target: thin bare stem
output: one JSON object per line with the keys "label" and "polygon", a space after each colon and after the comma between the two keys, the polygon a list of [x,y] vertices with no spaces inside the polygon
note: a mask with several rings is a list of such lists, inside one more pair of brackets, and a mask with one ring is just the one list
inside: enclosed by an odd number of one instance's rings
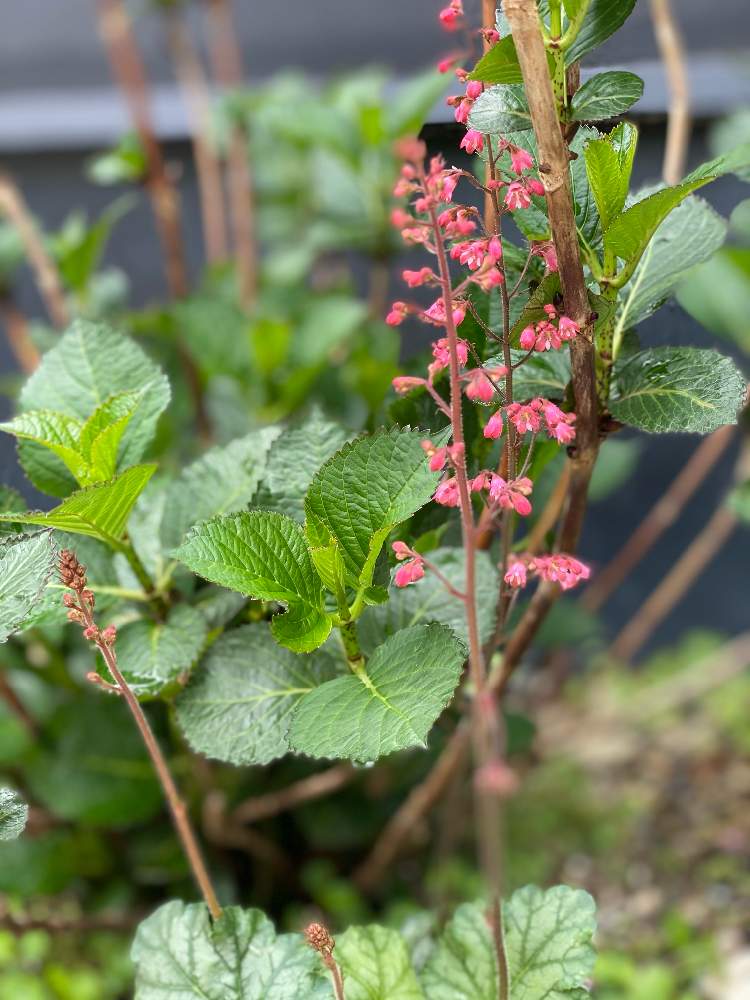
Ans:
{"label": "thin bare stem", "polygon": [[665,69],[670,97],[667,124],[667,134],[662,173],[665,182],[670,185],[676,185],[684,175],[691,128],[690,103],[690,90],[686,54],[682,37],[674,16],[671,0],[651,0],[651,15],[656,39]]}
{"label": "thin bare stem", "polygon": [[198,182],[203,230],[207,259],[213,263],[225,260],[227,256],[226,216],[221,166],[211,144],[212,116],[212,102],[209,84],[198,53],[186,24],[180,7],[166,7],[165,12],[167,39],[175,71],[189,112],[192,142]]}
{"label": "thin bare stem", "polygon": [[249,824],[272,817],[282,812],[291,810],[303,804],[331,794],[351,783],[362,772],[355,769],[348,764],[337,764],[323,771],[302,779],[276,791],[248,799],[233,810],[232,817],[235,822]]}
{"label": "thin bare stem", "polygon": [[6,338],[22,371],[30,373],[36,369],[39,361],[39,353],[29,336],[27,319],[16,306],[9,295],[0,296],[0,315],[5,327]]}
{"label": "thin bare stem", "polygon": [[16,692],[6,677],[6,672],[4,668],[0,670],[0,698],[6,705],[10,711],[27,731],[34,739],[38,736],[38,729],[36,721],[28,711]]}
{"label": "thin bare stem", "polygon": [[23,244],[30,265],[35,276],[36,282],[48,313],[55,326],[59,329],[63,329],[68,325],[70,318],[62,283],[57,267],[48,253],[21,192],[11,177],[3,172],[0,176],[0,213],[4,213],[17,231]]}

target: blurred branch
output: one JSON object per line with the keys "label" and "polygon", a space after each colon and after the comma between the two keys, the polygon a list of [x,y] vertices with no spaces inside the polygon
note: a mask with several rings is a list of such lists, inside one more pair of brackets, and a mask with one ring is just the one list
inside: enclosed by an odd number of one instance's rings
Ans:
{"label": "blurred branch", "polygon": [[28,334],[28,324],[26,318],[16,306],[9,294],[0,296],[0,315],[5,327],[6,338],[23,372],[30,373],[34,371],[39,361],[39,353]]}
{"label": "blurred branch", "polygon": [[86,933],[99,931],[130,932],[146,917],[146,912],[107,913],[74,915],[68,916],[59,912],[49,913],[10,913],[5,902],[0,902],[0,929],[16,934],[23,934],[32,930],[44,930],[53,934],[64,933]]}
{"label": "blurred branch", "polygon": [[182,13],[182,8],[169,6],[164,8],[168,43],[175,71],[189,112],[191,135],[199,189],[203,230],[207,260],[212,263],[226,260],[227,254],[226,217],[221,167],[211,143],[212,119],[212,103],[209,83]]}
{"label": "blurred branch", "polygon": [[670,99],[668,112],[666,144],[662,172],[664,181],[671,186],[677,184],[684,174],[691,128],[689,82],[684,44],[674,16],[670,0],[651,0],[651,13],[655,36],[665,68]]}
{"label": "blurred branch", "polygon": [[0,669],[0,699],[5,702],[8,708],[15,717],[23,726],[32,737],[36,739],[38,732],[38,727],[36,721],[28,711],[8,680],[4,669]]}
{"label": "blurred branch", "polygon": [[55,264],[46,249],[21,192],[11,177],[6,174],[0,174],[0,212],[5,214],[20,236],[45,306],[54,325],[59,329],[64,329],[68,324],[70,319],[64,293],[62,282]]}
{"label": "blurred branch", "polygon": [[241,850],[277,870],[290,869],[290,864],[284,852],[270,839],[240,825],[234,816],[227,813],[225,795],[216,789],[205,796],[203,803],[202,827],[205,837],[217,845]]}
{"label": "blurred branch", "polygon": [[318,773],[304,778],[278,790],[248,799],[236,807],[231,814],[231,818],[235,823],[248,824],[272,817],[282,812],[291,810],[302,804],[333,793],[344,787],[356,778],[360,772],[348,764],[338,764]]}

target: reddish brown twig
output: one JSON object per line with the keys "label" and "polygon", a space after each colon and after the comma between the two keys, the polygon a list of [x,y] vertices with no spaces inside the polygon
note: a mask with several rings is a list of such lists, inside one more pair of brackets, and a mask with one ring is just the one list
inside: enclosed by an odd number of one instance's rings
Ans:
{"label": "reddish brown twig", "polygon": [[0,174],[0,212],[6,215],[19,234],[41,295],[52,322],[59,329],[66,328],[70,319],[62,283],[56,266],[46,249],[21,192],[10,176],[6,174]]}
{"label": "reddish brown twig", "polygon": [[[64,592],[63,602],[68,609],[68,618],[82,627],[84,637],[95,645],[102,655],[112,680],[111,686],[123,697],[135,721],[150,757],[171,811],[176,829],[192,872],[213,918],[218,920],[222,912],[195,836],[186,807],[180,796],[166,761],[140,704],[118,667],[114,646],[116,637],[114,625],[100,631],[93,618],[94,596],[87,586],[85,569],[78,561],[74,554],[67,549],[60,553],[60,577],[62,584],[74,593]],[[98,674],[93,673],[90,680],[102,681]]]}
{"label": "reddish brown twig", "polygon": [[685,47],[671,5],[671,0],[651,0],[651,13],[655,36],[665,69],[670,97],[667,122],[667,134],[662,173],[665,183],[675,186],[682,178],[684,174],[691,128],[690,109],[690,90]]}
{"label": "reddish brown twig", "polygon": [[18,720],[34,739],[38,734],[38,727],[36,721],[28,711],[16,692],[9,682],[5,673],[5,669],[0,669],[0,697],[5,703],[10,711]]}
{"label": "reddish brown twig", "polygon": [[9,295],[0,295],[0,314],[4,323],[7,340],[22,371],[29,373],[33,372],[39,363],[39,352],[31,340],[28,331],[28,324],[26,318],[15,305]]}
{"label": "reddish brown twig", "polygon": [[164,8],[168,42],[175,71],[188,109],[191,126],[191,135],[199,189],[202,222],[207,259],[213,263],[225,260],[227,256],[226,216],[221,166],[212,146],[211,138],[212,122],[212,102],[209,84],[198,53],[185,22],[181,7],[170,6]]}
{"label": "reddish brown twig", "polygon": [[361,773],[348,764],[337,764],[323,771],[302,779],[276,791],[251,798],[240,804],[232,811],[232,818],[236,823],[251,824],[289,810],[337,791],[351,782]]}

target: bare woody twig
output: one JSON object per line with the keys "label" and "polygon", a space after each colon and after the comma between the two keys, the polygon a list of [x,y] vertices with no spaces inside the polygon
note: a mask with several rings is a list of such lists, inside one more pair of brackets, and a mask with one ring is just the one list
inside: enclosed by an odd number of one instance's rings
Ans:
{"label": "bare woody twig", "polygon": [[656,39],[665,69],[670,97],[668,113],[666,144],[662,171],[665,182],[670,185],[675,185],[681,180],[684,174],[691,128],[690,113],[690,92],[684,44],[672,10],[671,0],[651,0],[651,14]]}
{"label": "bare woody twig", "polygon": [[276,791],[248,799],[236,807],[232,812],[232,818],[236,823],[249,824],[272,817],[278,814],[335,792],[347,785],[361,773],[348,764],[338,764],[318,773],[299,780]]}
{"label": "bare woody twig", "polygon": [[22,371],[29,373],[33,372],[39,363],[39,353],[29,336],[27,319],[15,305],[9,295],[0,295],[0,316],[4,324],[8,342]]}
{"label": "bare woody twig", "polygon": [[58,271],[43,242],[21,192],[11,177],[6,174],[0,174],[0,212],[6,215],[19,234],[46,308],[53,323],[59,329],[63,329],[69,324],[70,319],[62,283]]}

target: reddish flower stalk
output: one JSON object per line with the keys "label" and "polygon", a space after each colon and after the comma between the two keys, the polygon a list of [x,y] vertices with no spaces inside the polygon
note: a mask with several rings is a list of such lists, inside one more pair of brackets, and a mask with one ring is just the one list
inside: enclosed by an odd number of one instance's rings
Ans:
{"label": "reddish flower stalk", "polygon": [[305,930],[305,936],[309,945],[320,954],[323,962],[331,975],[336,1000],[345,1000],[343,977],[340,969],[332,954],[335,947],[335,941],[328,931],[321,923],[313,922]]}
{"label": "reddish flower stalk", "polygon": [[88,589],[85,570],[72,551],[64,550],[60,554],[59,570],[61,582],[72,591],[63,593],[63,603],[68,609],[68,618],[82,628],[84,637],[99,649],[112,679],[111,684],[94,671],[88,675],[89,680],[109,691],[122,696],[130,709],[151,759],[172,813],[174,824],[192,871],[213,919],[220,919],[222,911],[208,873],[184,803],[178,791],[168,765],[138,700],[119,669],[115,652],[116,630],[112,625],[100,631],[95,621],[93,611],[95,604],[94,594]]}

